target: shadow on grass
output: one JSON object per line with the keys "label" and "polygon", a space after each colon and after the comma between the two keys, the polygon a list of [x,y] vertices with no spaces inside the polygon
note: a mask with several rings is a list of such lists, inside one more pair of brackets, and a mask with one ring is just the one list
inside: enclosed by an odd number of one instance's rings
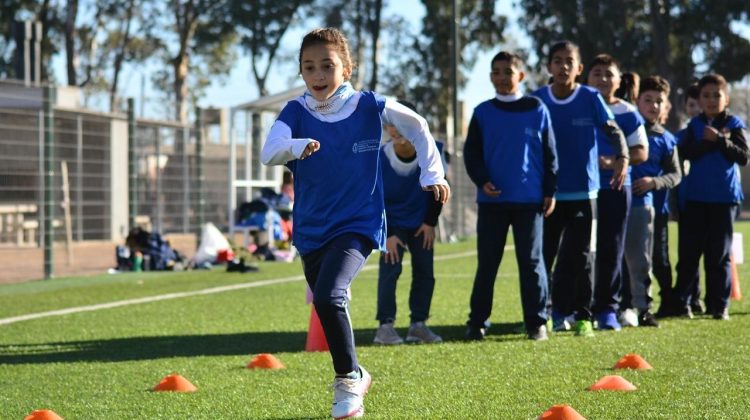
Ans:
{"label": "shadow on grass", "polygon": [[[249,332],[249,333],[134,337],[84,341],[66,341],[30,344],[21,343],[0,345],[0,364],[34,364],[68,362],[115,362],[180,357],[248,355],[261,353],[298,352],[304,351],[306,339],[306,332]],[[447,342],[463,340],[466,326],[461,325],[431,326]],[[505,336],[519,333],[522,328],[521,322],[520,323],[494,324],[490,330],[490,338],[496,335]],[[355,338],[358,347],[372,345],[375,329],[355,329]]]}

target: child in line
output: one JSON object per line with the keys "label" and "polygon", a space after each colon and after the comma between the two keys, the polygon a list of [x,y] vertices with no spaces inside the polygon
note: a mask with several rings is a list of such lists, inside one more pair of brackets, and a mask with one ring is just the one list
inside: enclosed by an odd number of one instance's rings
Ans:
{"label": "child in line", "polygon": [[[375,344],[396,345],[404,342],[394,327],[397,312],[396,297],[397,282],[402,272],[402,258],[406,248],[411,255],[412,278],[409,301],[411,323],[405,340],[410,343],[442,343],[442,338],[431,330],[426,324],[429,314],[435,283],[433,267],[433,246],[435,239],[435,230],[443,203],[434,200],[430,192],[423,191],[419,183],[421,172],[417,162],[416,150],[413,144],[403,137],[394,125],[386,125],[386,129],[391,139],[381,147],[380,158],[383,178],[384,198],[387,226],[386,252],[381,254],[379,264],[377,310],[376,318],[380,324],[374,339]],[[414,105],[404,101],[398,102],[416,112]]]}
{"label": "child in line", "polygon": [[[655,232],[653,273],[661,288],[660,293],[661,301],[666,309],[670,306],[670,300],[672,296],[673,280],[672,268],[668,258],[669,252],[666,242],[668,235],[666,219],[662,223],[657,215],[655,223]],[[678,222],[678,232],[684,228],[685,224],[680,222],[679,214],[680,207],[684,207],[684,199],[679,199],[685,195],[684,189],[686,184],[682,183],[675,188],[671,190],[667,206],[672,218]],[[689,121],[701,113],[699,102],[699,87],[695,82],[686,89],[684,100],[684,109]],[[701,298],[700,275],[696,266],[694,286],[691,296],[691,312],[698,314],[702,314],[707,311]],[[680,155],[682,176],[686,176],[689,171],[689,163],[685,164],[684,157]],[[675,134],[675,141],[679,144],[685,136],[688,128],[684,128]],[[654,197],[655,203],[660,199],[660,192],[656,192]],[[660,238],[664,238],[664,246],[660,242]],[[679,260],[676,268],[679,272]],[[660,312],[657,312],[657,317],[661,316]]]}
{"label": "child in line", "polygon": [[698,81],[700,91],[699,102],[702,113],[690,121],[684,138],[679,146],[680,154],[690,162],[690,171],[685,178],[685,207],[680,216],[681,223],[685,224],[680,233],[679,244],[679,264],[674,294],[675,298],[671,314],[677,316],[692,317],[690,302],[701,255],[703,255],[707,290],[711,291],[707,304],[714,319],[725,320],[729,318],[728,306],[731,287],[730,257],[734,218],[737,206],[743,199],[738,167],[747,165],[750,156],[744,133],[745,123],[727,111],[729,100],[727,83],[723,76],[711,73]]}
{"label": "child in line", "polygon": [[[602,134],[597,139],[599,158],[600,186],[597,201],[598,220],[597,227],[596,276],[595,293],[593,309],[598,329],[619,331],[622,327],[618,321],[618,312],[620,308],[622,285],[622,263],[625,245],[626,228],[631,201],[631,180],[629,170],[622,189],[612,189],[609,182],[612,176],[612,170],[615,157],[611,146]],[[597,89],[614,115],[617,124],[623,131],[628,143],[631,168],[646,160],[648,156],[648,141],[644,127],[644,121],[632,104],[614,95],[620,85],[621,77],[619,65],[615,59],[607,54],[598,54],[590,64],[587,81],[588,85]]]}
{"label": "child in line", "polygon": [[299,53],[300,72],[307,88],[304,94],[286,105],[270,130],[261,154],[261,161],[267,165],[287,165],[294,174],[295,205],[293,211],[293,240],[302,257],[303,270],[329,346],[335,372],[332,414],[334,418],[360,417],[364,414],[363,398],[371,383],[371,375],[358,363],[349,315],[347,289],[373,249],[385,250],[385,220],[379,152],[382,124],[393,125],[414,143],[421,172],[420,184],[434,193],[435,200],[445,203],[450,195],[437,149],[424,119],[405,107],[371,92],[355,91],[349,82],[353,67],[348,42],[341,32],[333,28],[311,30],[303,39]]}
{"label": "child in line", "polygon": [[478,218],[477,223],[477,239],[478,265],[471,296],[469,317],[466,338],[472,340],[482,340],[486,332],[486,323],[491,314],[495,279],[503,256],[509,227],[512,226],[521,287],[521,297],[527,336],[533,340],[546,340],[548,280],[543,257],[543,217],[550,215],[555,207],[554,195],[556,187],[557,155],[550,117],[546,107],[538,98],[521,95],[519,87],[525,76],[519,55],[502,51],[492,59],[490,78],[496,92],[495,98],[481,103],[474,110],[464,148],[465,166],[470,177],[477,187]]}
{"label": "child in line", "polygon": [[597,196],[600,184],[599,179],[597,137],[604,134],[613,145],[613,174],[609,184],[617,191],[623,187],[628,167],[629,155],[625,136],[614,120],[614,116],[596,89],[578,84],[576,80],[583,70],[578,46],[569,41],[561,41],[550,48],[547,67],[553,78],[553,83],[538,90],[533,94],[542,100],[550,111],[559,161],[557,201],[556,209],[544,223],[544,256],[547,273],[552,273],[552,307],[553,329],[560,330],[569,329],[565,317],[574,313],[576,334],[589,337],[593,336],[592,315],[591,307],[594,284],[594,256],[596,249]]}
{"label": "child in line", "polygon": [[666,80],[658,76],[650,76],[642,81],[638,98],[638,110],[646,121],[649,145],[649,156],[647,161],[633,168],[633,194],[627,230],[625,257],[629,275],[632,304],[638,312],[638,325],[656,327],[660,326],[651,311],[650,279],[652,247],[654,235],[654,217],[653,193],[675,187],[680,181],[679,159],[674,137],[659,123],[667,109],[670,86]]}

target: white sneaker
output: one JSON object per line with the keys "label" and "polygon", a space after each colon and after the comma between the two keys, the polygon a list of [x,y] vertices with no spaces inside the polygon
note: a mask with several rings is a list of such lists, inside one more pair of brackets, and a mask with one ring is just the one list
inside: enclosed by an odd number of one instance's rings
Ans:
{"label": "white sneaker", "polygon": [[410,325],[406,339],[406,342],[411,343],[440,343],[443,341],[441,337],[430,330],[424,322],[417,322]]}
{"label": "white sneaker", "polygon": [[403,344],[403,339],[399,336],[392,323],[385,323],[379,327],[373,340],[375,344],[388,345],[394,345]]}
{"label": "white sneaker", "polygon": [[360,365],[361,377],[357,379],[335,377],[333,385],[334,395],[332,410],[332,417],[335,419],[341,419],[361,417],[364,415],[363,397],[367,393],[372,381],[370,374]]}
{"label": "white sneaker", "polygon": [[638,315],[635,310],[629,308],[620,312],[619,316],[619,320],[620,324],[624,327],[635,327],[639,326]]}

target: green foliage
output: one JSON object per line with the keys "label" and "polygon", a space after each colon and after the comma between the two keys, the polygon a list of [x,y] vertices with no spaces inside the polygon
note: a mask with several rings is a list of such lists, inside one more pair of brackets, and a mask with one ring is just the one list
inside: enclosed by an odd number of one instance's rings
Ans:
{"label": "green foliage", "polygon": [[[430,120],[437,131],[444,131],[446,118],[450,109],[451,99],[451,79],[452,69],[450,49],[452,44],[451,26],[452,20],[452,2],[448,0],[422,0],[426,10],[420,34],[408,36],[408,32],[401,36],[398,42],[407,49],[396,48],[398,60],[386,74],[384,84],[388,93],[404,97],[419,105],[419,112]],[[459,88],[465,85],[466,75],[472,68],[480,50],[493,47],[503,39],[503,32],[506,25],[506,17],[494,14],[495,2],[491,0],[467,0],[460,2],[459,41],[460,53],[458,82]],[[397,22],[395,31],[407,31],[406,26],[399,27]],[[404,45],[404,39],[409,40],[410,45]]]}
{"label": "green foliage", "polygon": [[598,53],[609,53],[621,61],[624,70],[635,71],[643,75],[660,74],[672,81],[674,93],[688,84],[695,75],[708,72],[720,72],[730,81],[739,80],[750,72],[745,64],[750,56],[750,42],[733,31],[732,22],[748,22],[748,7],[746,1],[739,0],[710,2],[681,0],[615,0],[604,2],[587,0],[552,2],[544,0],[522,0],[518,2],[523,11],[521,19],[533,42],[542,68],[545,64],[548,47],[557,40],[568,39],[580,45],[584,65]]}
{"label": "green foliage", "polygon": [[[268,95],[268,91],[265,84],[272,64],[279,49],[282,38],[294,20],[300,7],[310,4],[313,0],[299,0],[287,1],[265,0],[246,1],[242,0],[232,0],[230,7],[231,23],[239,33],[239,42],[250,54],[253,74],[260,96]],[[265,68],[260,67],[265,61]]]}

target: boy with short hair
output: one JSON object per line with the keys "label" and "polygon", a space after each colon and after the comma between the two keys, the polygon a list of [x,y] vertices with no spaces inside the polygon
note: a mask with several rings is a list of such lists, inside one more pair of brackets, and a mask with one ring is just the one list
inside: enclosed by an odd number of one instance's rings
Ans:
{"label": "boy with short hair", "polygon": [[714,319],[723,320],[729,319],[728,309],[731,286],[730,256],[733,232],[733,224],[737,206],[744,199],[740,182],[739,166],[745,166],[750,158],[744,132],[745,123],[727,111],[729,100],[727,83],[722,75],[711,74],[699,79],[701,114],[690,121],[685,137],[679,146],[680,154],[690,162],[690,171],[685,178],[685,206],[679,218],[685,225],[679,235],[679,264],[675,289],[675,305],[672,309],[672,315],[687,317],[692,317],[690,303],[700,258],[703,254],[707,290],[711,290],[707,304]]}
{"label": "boy with short hair", "polygon": [[649,156],[646,162],[632,168],[632,199],[626,237],[625,258],[629,274],[632,304],[638,312],[638,325],[656,327],[660,326],[651,311],[650,279],[654,233],[654,212],[653,195],[655,191],[664,191],[677,185],[681,179],[677,149],[673,136],[660,123],[667,106],[670,87],[666,80],[658,76],[650,76],[642,81],[637,103],[639,112],[646,121],[646,128],[649,145]]}
{"label": "boy with short hair", "polygon": [[468,174],[477,187],[478,218],[477,223],[478,265],[471,296],[468,326],[466,337],[471,340],[483,340],[486,330],[486,324],[492,310],[494,284],[505,246],[508,230],[512,226],[521,287],[521,296],[527,337],[533,340],[546,340],[548,282],[543,257],[543,218],[551,214],[555,206],[557,159],[554,136],[547,108],[538,98],[521,95],[519,86],[525,75],[522,69],[522,61],[518,55],[502,51],[493,58],[490,79],[496,91],[496,97],[478,105],[474,110],[464,148],[465,163]]}

